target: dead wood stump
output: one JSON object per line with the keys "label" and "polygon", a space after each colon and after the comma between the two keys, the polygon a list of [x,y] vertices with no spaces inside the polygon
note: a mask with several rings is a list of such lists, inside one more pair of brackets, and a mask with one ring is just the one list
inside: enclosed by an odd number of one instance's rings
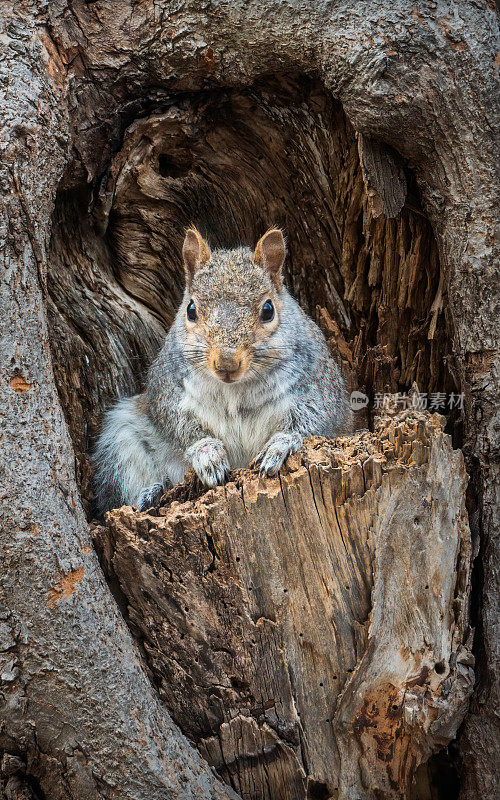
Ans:
{"label": "dead wood stump", "polygon": [[95,539],[105,567],[126,604],[129,625],[142,646],[161,695],[175,721],[217,771],[246,800],[302,800],[307,797],[374,798],[411,797],[417,767],[454,737],[464,715],[473,682],[468,616],[470,537],[464,501],[467,480],[461,452],[453,450],[440,416],[411,410],[378,418],[374,432],[362,431],[336,442],[312,439],[276,479],[264,479],[250,471],[238,471],[231,483],[187,500],[194,484],[189,481],[166,497],[167,505],[142,514],[127,506],[107,514],[107,527],[95,526]]}

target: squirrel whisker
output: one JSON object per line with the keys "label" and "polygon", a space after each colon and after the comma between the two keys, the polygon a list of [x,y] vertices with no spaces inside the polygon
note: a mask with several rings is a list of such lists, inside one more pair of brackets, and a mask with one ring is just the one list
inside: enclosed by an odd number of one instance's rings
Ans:
{"label": "squirrel whisker", "polygon": [[262,374],[257,368],[252,365],[250,368],[250,372],[256,376],[258,380],[262,381],[267,387],[272,392],[272,388],[270,384],[265,375]]}

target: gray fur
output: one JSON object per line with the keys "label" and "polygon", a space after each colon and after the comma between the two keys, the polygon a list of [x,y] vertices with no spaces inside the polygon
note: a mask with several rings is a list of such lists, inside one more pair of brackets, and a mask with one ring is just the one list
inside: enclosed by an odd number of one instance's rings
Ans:
{"label": "gray fur", "polygon": [[224,445],[220,440],[212,437],[207,437],[198,441],[186,450],[186,458],[190,462],[203,483],[210,487],[214,487],[225,482],[230,472],[230,465]]}
{"label": "gray fur", "polygon": [[140,492],[136,505],[140,511],[144,511],[150,508],[155,507],[158,505],[164,492],[164,486],[160,483],[156,483],[151,486],[144,489]]}
{"label": "gray fur", "polygon": [[303,436],[297,432],[279,432],[272,437],[266,444],[265,448],[258,454],[255,460],[256,466],[260,467],[261,474],[266,474],[270,476],[276,475],[288,456],[298,451],[302,445],[303,441]]}
{"label": "gray fur", "polygon": [[[151,500],[158,502],[159,488],[179,483],[191,465],[205,484],[211,486],[224,483],[231,468],[248,466],[254,459],[264,473],[275,476],[289,454],[298,450],[306,436],[317,435],[332,438],[349,429],[351,414],[342,377],[336,363],[331,359],[323,334],[285,289],[278,292],[279,324],[265,343],[256,347],[252,341],[251,306],[255,304],[255,295],[274,290],[265,271],[253,262],[251,250],[240,248],[232,251],[215,251],[209,265],[198,272],[190,290],[186,289],[182,303],[160,353],[150,369],[144,394],[119,401],[106,415],[95,453],[97,502],[99,513],[122,504],[134,504],[144,509]],[[194,290],[204,294],[206,305],[215,307],[213,327],[232,344],[240,337],[252,352],[251,366],[238,382],[224,383],[212,371],[203,356],[189,359],[185,317],[187,305]],[[206,352],[206,342],[200,342],[200,353]],[[212,331],[212,323],[209,317],[207,341]]]}

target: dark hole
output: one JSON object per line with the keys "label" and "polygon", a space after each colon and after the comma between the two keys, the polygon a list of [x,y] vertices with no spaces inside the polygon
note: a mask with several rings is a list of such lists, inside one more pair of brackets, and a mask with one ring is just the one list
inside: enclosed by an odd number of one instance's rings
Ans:
{"label": "dark hole", "polygon": [[436,795],[440,800],[455,800],[459,797],[460,783],[458,771],[459,758],[456,743],[452,742],[447,748],[432,756],[426,766],[433,788],[435,787]]}
{"label": "dark hole", "polygon": [[236,562],[240,562],[240,557],[236,557]]}
{"label": "dark hole", "polygon": [[327,800],[331,796],[329,790],[327,786],[324,782],[312,780],[308,785],[308,798],[311,800]]}
{"label": "dark hole", "polygon": [[323,687],[324,683],[323,685],[323,682],[320,682],[319,686],[320,684],[320,687]]}
{"label": "dark hole", "polygon": [[250,685],[246,681],[241,679],[236,676],[231,676],[230,678],[231,686],[237,690],[241,690],[248,689]]}
{"label": "dark hole", "polygon": [[429,585],[425,585],[425,588],[426,590],[429,589]]}
{"label": "dark hole", "polygon": [[190,154],[186,154],[178,155],[176,159],[167,154],[160,154],[158,157],[158,171],[161,176],[167,178],[179,178],[187,175],[192,165],[192,159]]}
{"label": "dark hole", "polygon": [[394,705],[393,703],[392,708],[394,711],[398,710],[398,707],[395,703]]}
{"label": "dark hole", "polygon": [[436,673],[439,674],[443,674],[445,671],[445,666],[444,661],[441,661],[436,663],[434,668]]}

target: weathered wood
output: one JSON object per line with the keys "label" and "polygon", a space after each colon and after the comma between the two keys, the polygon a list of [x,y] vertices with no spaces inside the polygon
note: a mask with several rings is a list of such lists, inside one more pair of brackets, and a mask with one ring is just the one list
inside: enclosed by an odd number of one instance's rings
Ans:
{"label": "weathered wood", "polygon": [[[111,596],[93,549],[75,481],[74,456],[53,376],[45,310],[45,275],[47,268],[47,245],[56,191],[67,157],[69,126],[64,90],[48,69],[35,18],[25,5],[1,3],[2,55],[0,62],[0,184],[3,190],[0,208],[0,306],[1,312],[0,379],[0,751],[10,757],[0,762],[0,792],[8,800],[99,800],[118,797],[122,800],[227,800],[235,795],[217,779],[173,723],[146,676],[136,646]],[[15,775],[12,757],[21,762]]]}
{"label": "weathered wood", "polygon": [[191,481],[166,495],[166,505],[142,514],[126,507],[107,514],[107,527],[95,527],[95,536],[107,574],[120,585],[132,631],[142,643],[160,693],[176,722],[218,772],[247,800],[302,800],[311,788],[311,797],[386,798],[408,796],[419,764],[454,737],[466,711],[473,680],[468,601],[470,586],[470,536],[464,502],[466,479],[462,455],[442,432],[444,418],[411,410],[379,419],[375,433],[364,431],[332,443],[313,438],[288,464],[288,469],[275,479],[264,479],[249,471],[238,471],[230,484],[182,502],[197,486]]}
{"label": "weathered wood", "polygon": [[385,145],[359,133],[358,137],[358,149],[363,177],[373,216],[376,218],[383,214],[388,218],[397,217],[404,205],[407,193],[407,187],[405,175],[398,155],[394,153]]}
{"label": "weathered wood", "polygon": [[[256,159],[248,163],[262,190],[244,213],[258,221],[259,204],[290,216],[291,286],[306,309],[326,309],[351,353],[353,374],[368,391],[405,390],[415,378],[422,391],[464,391],[465,409],[449,419],[456,446],[463,446],[471,479],[467,500],[476,553],[475,646],[480,668],[477,691],[459,743],[463,800],[494,796],[498,789],[497,682],[500,660],[496,602],[499,585],[497,521],[498,464],[495,459],[498,406],[498,280],[493,243],[498,194],[493,165],[497,162],[496,59],[499,35],[494,3],[373,3],[356,0],[301,2],[214,0],[209,4],[178,4],[152,0],[6,2],[2,6],[0,178],[5,202],[1,223],[2,383],[2,564],[11,630],[31,631],[4,654],[6,683],[0,746],[25,757],[29,786],[42,781],[44,793],[81,799],[83,777],[104,796],[153,797],[166,791],[163,782],[176,755],[197,771],[200,765],[157,704],[90,551],[77,485],[87,511],[91,473],[85,454],[104,404],[119,392],[133,392],[164,331],[164,315],[123,287],[122,265],[109,253],[110,231],[103,237],[105,209],[96,208],[101,188],[133,120],[165,113],[173,104],[199,108],[207,98],[217,119],[215,96],[248,94],[265,107],[269,123],[253,130],[271,134],[257,151],[266,165],[268,151],[278,158],[277,170],[260,172]],[[407,206],[396,220],[372,219],[357,162],[353,129],[392,148],[404,158],[411,194],[420,193],[416,216]],[[186,200],[190,215],[205,206],[204,189],[213,183],[207,172],[200,193],[184,194],[186,161],[172,164],[181,188],[180,216]],[[223,180],[235,209],[246,195],[231,177],[231,165],[244,163],[248,155],[237,136]],[[69,585],[83,565],[86,577],[47,614],[43,599],[69,575]],[[288,86],[289,99],[275,107],[275,82]],[[252,109],[238,118],[242,142],[254,115]],[[89,648],[95,657],[83,686],[74,681],[88,663]],[[324,99],[309,95],[310,75],[315,75]],[[281,191],[282,180],[295,191],[290,203]],[[306,107],[303,129],[297,123],[302,102]],[[176,784],[186,796],[200,788]],[[342,109],[340,120],[329,112],[333,104]],[[179,291],[173,266],[171,292]],[[59,407],[66,413],[71,443]],[[169,159],[161,165],[168,181]],[[293,170],[284,169],[291,151]],[[131,757],[124,773],[124,751]]]}

